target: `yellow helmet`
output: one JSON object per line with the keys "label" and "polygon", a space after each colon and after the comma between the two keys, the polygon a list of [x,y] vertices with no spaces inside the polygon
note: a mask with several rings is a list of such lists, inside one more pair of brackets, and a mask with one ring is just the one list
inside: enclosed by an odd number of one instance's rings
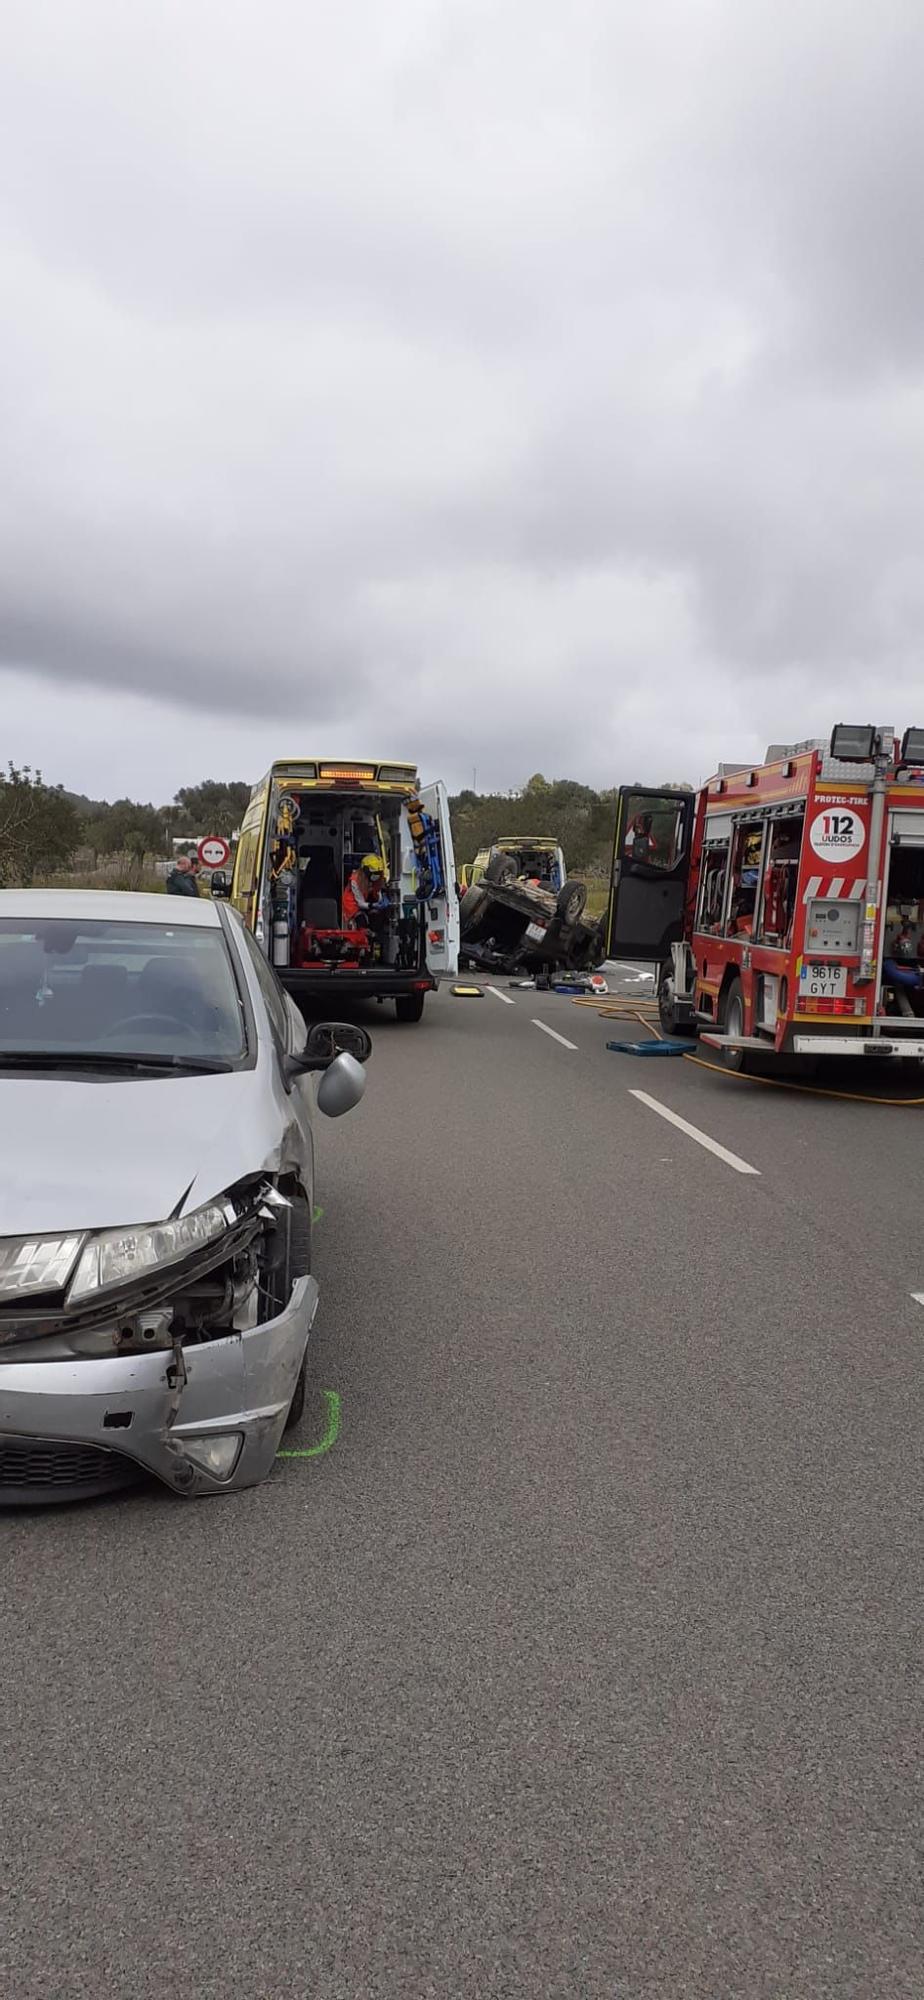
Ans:
{"label": "yellow helmet", "polygon": [[385,865],[381,857],[375,854],[368,854],[363,857],[361,865],[363,870],[368,874],[385,875]]}

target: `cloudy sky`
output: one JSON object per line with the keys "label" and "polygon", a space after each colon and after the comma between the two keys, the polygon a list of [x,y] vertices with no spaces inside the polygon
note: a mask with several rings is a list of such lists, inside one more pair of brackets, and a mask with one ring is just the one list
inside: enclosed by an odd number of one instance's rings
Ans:
{"label": "cloudy sky", "polygon": [[530,774],[697,780],[720,759],[761,755],[770,740],[824,733],[836,718],[924,724],[924,256],[922,252],[924,9],[919,0],[362,0],[79,0],[5,0],[0,48],[0,753],[91,794],[164,798],[203,775],[256,778],[275,753],[404,755],[454,784],[514,786]]}

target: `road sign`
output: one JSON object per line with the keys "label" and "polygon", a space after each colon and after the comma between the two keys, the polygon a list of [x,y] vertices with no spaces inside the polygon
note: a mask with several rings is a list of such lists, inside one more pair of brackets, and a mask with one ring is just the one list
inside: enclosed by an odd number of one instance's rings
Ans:
{"label": "road sign", "polygon": [[215,870],[225,867],[229,860],[231,851],[229,842],[223,836],[207,836],[199,842],[197,851],[199,860],[204,868]]}

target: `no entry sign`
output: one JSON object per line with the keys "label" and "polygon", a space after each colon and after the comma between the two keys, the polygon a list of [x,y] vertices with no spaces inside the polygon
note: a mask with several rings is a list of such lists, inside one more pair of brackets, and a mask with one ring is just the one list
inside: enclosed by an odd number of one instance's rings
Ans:
{"label": "no entry sign", "polygon": [[229,842],[223,836],[207,836],[199,842],[197,850],[199,861],[204,868],[215,870],[224,867],[229,860],[231,851]]}

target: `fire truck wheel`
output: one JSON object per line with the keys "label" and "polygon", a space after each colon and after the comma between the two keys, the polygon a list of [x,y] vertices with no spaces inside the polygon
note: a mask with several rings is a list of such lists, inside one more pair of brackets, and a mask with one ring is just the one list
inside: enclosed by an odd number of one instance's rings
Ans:
{"label": "fire truck wheel", "polygon": [[688,1036],[695,1039],[695,1026],[688,1022],[677,1022],[675,1011],[675,983],[673,961],[669,959],[661,967],[658,979],[658,1006],[660,1025],[667,1036]]}
{"label": "fire truck wheel", "polygon": [[[722,1015],[722,1032],[729,1035],[743,1036],[745,1032],[744,998],[741,981],[736,977],[732,981],[726,993]],[[739,1073],[745,1071],[748,1065],[747,1052],[742,1049],[722,1049],[722,1059],[726,1068]]]}

